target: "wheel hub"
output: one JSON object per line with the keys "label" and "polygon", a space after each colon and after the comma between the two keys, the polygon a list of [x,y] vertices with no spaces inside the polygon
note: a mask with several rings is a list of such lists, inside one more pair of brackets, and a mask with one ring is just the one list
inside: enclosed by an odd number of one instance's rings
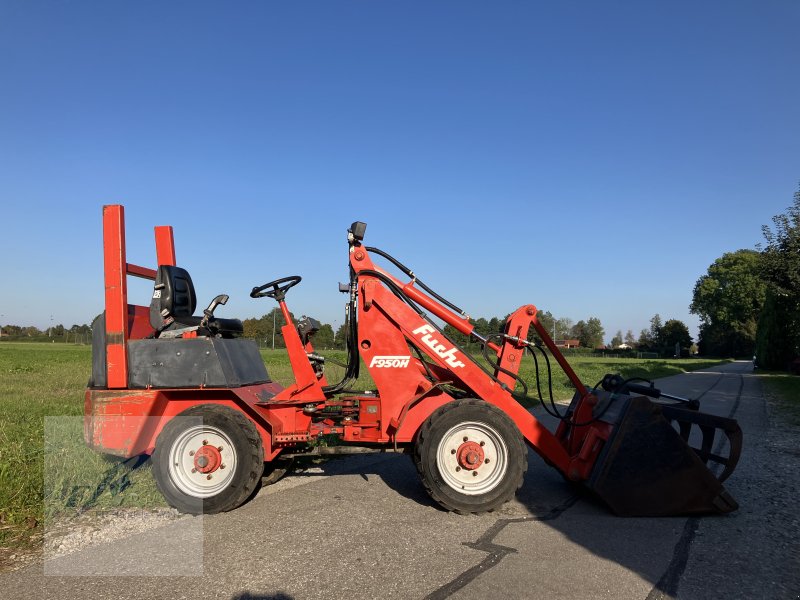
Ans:
{"label": "wheel hub", "polygon": [[213,473],[219,468],[222,462],[222,459],[220,451],[217,447],[209,445],[204,445],[194,454],[194,468],[199,472],[205,474]]}
{"label": "wheel hub", "polygon": [[481,445],[473,441],[468,441],[461,444],[457,451],[457,460],[460,467],[469,470],[475,470],[484,463],[485,457],[483,449]]}

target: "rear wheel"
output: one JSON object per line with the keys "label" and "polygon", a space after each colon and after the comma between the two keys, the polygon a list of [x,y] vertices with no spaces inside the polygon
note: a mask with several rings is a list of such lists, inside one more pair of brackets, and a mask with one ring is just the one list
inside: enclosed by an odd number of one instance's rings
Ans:
{"label": "rear wheel", "polygon": [[421,427],[417,439],[414,456],[416,465],[424,486],[434,500],[448,510],[464,513],[476,513],[494,510],[512,498],[521,485],[527,466],[527,452],[521,434],[513,421],[498,408],[481,400],[463,399],[446,404],[433,413]]}
{"label": "rear wheel", "polygon": [[207,404],[191,407],[169,421],[157,438],[153,459],[153,471],[158,488],[170,505],[183,512],[195,514],[224,512],[235,508],[245,502],[259,483],[264,466],[262,441],[254,424],[239,411],[220,405]]}

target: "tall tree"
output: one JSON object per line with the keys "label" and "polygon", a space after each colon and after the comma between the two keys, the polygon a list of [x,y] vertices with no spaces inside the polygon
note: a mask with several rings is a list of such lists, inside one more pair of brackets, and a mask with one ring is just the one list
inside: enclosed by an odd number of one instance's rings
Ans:
{"label": "tall tree", "polygon": [[757,359],[761,366],[776,369],[784,369],[792,359],[800,354],[800,190],[794,194],[794,204],[783,213],[772,218],[774,230],[768,226],[763,226],[763,233],[767,243],[762,253],[761,262],[763,277],[768,287],[768,298],[759,321]]}
{"label": "tall tree", "polygon": [[744,249],[725,254],[709,266],[707,273],[699,278],[695,285],[690,311],[699,316],[701,321],[699,347],[702,354],[729,356],[752,356],[756,337],[757,322],[765,300],[766,286],[762,277],[762,257],[754,250]]}

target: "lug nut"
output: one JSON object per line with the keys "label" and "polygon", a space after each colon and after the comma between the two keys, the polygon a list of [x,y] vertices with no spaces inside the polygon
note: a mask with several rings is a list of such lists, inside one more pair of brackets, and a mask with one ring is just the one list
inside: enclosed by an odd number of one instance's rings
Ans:
{"label": "lug nut", "polygon": [[476,471],[474,471],[472,472],[473,476],[477,476],[478,474],[478,472]]}
{"label": "lug nut", "polygon": [[455,449],[451,449],[451,454],[456,454],[456,450]]}
{"label": "lug nut", "polygon": [[217,450],[221,452],[223,451],[223,447],[221,446],[220,446],[216,449],[219,449]]}
{"label": "lug nut", "polygon": [[208,441],[207,440],[203,440],[202,443],[204,445],[208,445]]}
{"label": "lug nut", "polygon": [[192,450],[193,451],[189,451],[189,456],[194,456],[195,452]]}
{"label": "lug nut", "polygon": [[482,442],[481,440],[480,445],[482,448],[485,444],[485,442],[483,441]]}
{"label": "lug nut", "polygon": [[212,479],[212,475],[210,474],[208,474],[206,478],[208,479],[206,480],[210,480]]}
{"label": "lug nut", "polygon": [[194,468],[192,468],[191,472],[194,473],[195,473],[198,471]]}
{"label": "lug nut", "polygon": [[468,440],[468,436],[464,436],[463,439],[464,442],[467,442]]}
{"label": "lug nut", "polygon": [[461,467],[459,466],[457,466],[455,470],[458,472],[461,471]]}
{"label": "lug nut", "polygon": [[221,464],[219,468],[221,469],[225,469],[226,467],[226,465],[225,464]]}
{"label": "lug nut", "polygon": [[488,464],[490,461],[489,457],[488,459],[487,457],[484,462],[486,463],[484,464]]}

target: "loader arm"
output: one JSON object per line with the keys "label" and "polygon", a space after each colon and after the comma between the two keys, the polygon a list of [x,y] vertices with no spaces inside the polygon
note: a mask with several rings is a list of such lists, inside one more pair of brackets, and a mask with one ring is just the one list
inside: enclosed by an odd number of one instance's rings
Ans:
{"label": "loader arm", "polygon": [[[404,296],[465,334],[483,341],[495,352],[509,372],[517,374],[524,347],[508,339],[501,345],[488,342],[474,331],[474,327],[467,318],[461,317],[415,287],[413,281],[404,283],[374,265],[366,249],[358,247],[351,253],[351,266],[359,281],[359,330],[362,359],[368,367],[373,363],[373,357],[384,355],[388,344],[396,352],[397,344],[413,344],[437,366],[440,380],[447,379],[464,387],[466,391],[498,407],[512,419],[530,446],[543,458],[567,476],[575,470],[565,447],[549,430],[513,397],[514,384],[507,375],[491,373],[445,336],[435,325],[400,298]],[[385,407],[392,413],[394,408],[392,398],[410,394],[405,388],[421,386],[419,381],[410,381],[406,374],[382,369],[370,368]],[[532,324],[537,325],[543,334],[548,335],[535,319],[536,307],[529,305],[519,309],[510,320],[512,324],[526,329]],[[585,398],[593,398],[548,338],[553,351],[562,359],[558,363],[566,365],[569,378]],[[411,439],[421,420],[412,418],[405,421],[396,434],[398,440]],[[381,336],[373,336],[379,330]],[[373,337],[381,340],[373,343]]]}
{"label": "loader arm", "polygon": [[[485,337],[476,332],[466,313],[457,314],[452,305],[434,293],[418,290],[416,276],[382,251],[378,251],[412,278],[405,283],[373,264],[368,248],[351,241],[350,259],[352,279],[358,291],[359,351],[377,386],[384,417],[384,434],[395,443],[413,441],[427,416],[453,398],[476,397],[496,407],[511,419],[531,448],[567,478],[584,484],[620,515],[667,515],[733,511],[739,506],[706,465],[716,430],[722,430],[730,443],[730,459],[718,461],[726,465],[725,477],[733,470],[741,447],[741,432],[731,420],[704,414],[700,420],[680,409],[661,410],[660,406],[630,393],[586,388],[539,321],[535,305],[523,305],[508,317],[504,331]],[[516,387],[528,388],[518,375],[522,358],[528,352],[540,352],[547,364],[549,377],[550,355],[574,385],[575,393],[569,408],[561,412],[550,397],[552,409],[544,408],[560,421],[554,434],[518,401],[538,400],[515,393]],[[492,367],[488,370],[454,342],[428,317],[429,313],[480,343]],[[410,362],[407,370],[382,369],[382,358],[404,356],[412,348],[428,360]],[[700,453],[688,446],[691,423],[705,423],[703,449]],[[532,326],[542,343],[527,341]],[[670,423],[678,424],[679,433]]]}

